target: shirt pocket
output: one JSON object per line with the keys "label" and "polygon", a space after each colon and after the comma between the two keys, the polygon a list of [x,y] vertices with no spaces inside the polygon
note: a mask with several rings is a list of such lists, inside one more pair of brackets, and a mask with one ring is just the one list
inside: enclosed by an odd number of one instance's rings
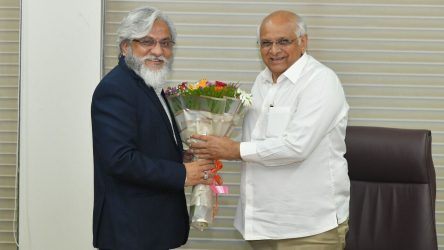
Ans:
{"label": "shirt pocket", "polygon": [[278,137],[282,135],[289,122],[291,114],[290,111],[290,107],[270,107],[268,111],[267,118],[266,138],[267,137]]}

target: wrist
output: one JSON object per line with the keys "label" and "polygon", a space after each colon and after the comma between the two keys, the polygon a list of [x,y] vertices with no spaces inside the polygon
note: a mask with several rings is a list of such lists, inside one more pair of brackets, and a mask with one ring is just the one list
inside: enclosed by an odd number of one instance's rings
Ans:
{"label": "wrist", "polygon": [[241,160],[240,147],[240,142],[236,142],[234,143],[233,143],[231,155],[231,160]]}

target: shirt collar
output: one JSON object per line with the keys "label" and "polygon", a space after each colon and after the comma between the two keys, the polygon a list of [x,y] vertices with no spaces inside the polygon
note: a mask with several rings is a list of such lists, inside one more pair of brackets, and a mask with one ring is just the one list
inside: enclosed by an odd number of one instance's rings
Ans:
{"label": "shirt collar", "polygon": [[[281,82],[285,79],[287,79],[291,82],[295,84],[302,73],[303,69],[307,62],[309,57],[307,53],[304,53],[300,58],[283,73],[278,77],[277,82],[277,83]],[[265,83],[273,83],[272,78],[272,74],[268,67],[266,67],[261,73],[261,77],[262,77]]]}
{"label": "shirt collar", "polygon": [[308,59],[308,57],[307,53],[304,53],[299,59],[282,74],[278,79],[279,82],[280,80],[279,78],[284,76],[289,79],[292,83],[296,84],[296,83],[298,79],[301,75],[304,68],[307,63]]}
{"label": "shirt collar", "polygon": [[161,93],[163,89],[164,88],[160,87],[158,88],[154,88],[155,91],[158,96],[161,96]]}

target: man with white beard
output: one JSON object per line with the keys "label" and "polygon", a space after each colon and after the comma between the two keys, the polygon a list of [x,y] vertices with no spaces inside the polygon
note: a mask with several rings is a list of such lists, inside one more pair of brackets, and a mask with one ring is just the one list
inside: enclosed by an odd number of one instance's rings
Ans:
{"label": "man with white beard", "polygon": [[93,246],[100,249],[124,250],[167,249],[176,248],[186,243],[189,231],[189,220],[184,192],[184,187],[199,184],[211,184],[213,175],[207,172],[213,168],[213,161],[201,160],[183,164],[183,149],[178,130],[162,91],[162,87],[171,68],[176,35],[175,29],[171,21],[161,11],[148,7],[132,10],[123,20],[117,32],[120,52],[118,65],[107,74],[98,85],[93,95],[91,107],[94,157],[94,201],[93,224]]}

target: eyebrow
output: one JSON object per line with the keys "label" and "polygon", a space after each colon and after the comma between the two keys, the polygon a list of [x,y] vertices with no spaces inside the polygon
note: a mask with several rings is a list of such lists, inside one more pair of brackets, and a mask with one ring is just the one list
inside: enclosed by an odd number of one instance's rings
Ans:
{"label": "eyebrow", "polygon": [[[148,40],[148,39],[152,40],[156,40],[156,39],[150,36],[143,36],[145,37],[137,38],[135,39],[140,40]],[[167,37],[157,40],[160,41],[169,40],[173,40],[171,36]]]}
{"label": "eyebrow", "polygon": [[[275,41],[281,40],[285,39],[292,40],[291,38],[287,37],[280,37],[274,40]],[[264,38],[262,39],[260,40],[262,41],[272,41],[273,39]]]}

